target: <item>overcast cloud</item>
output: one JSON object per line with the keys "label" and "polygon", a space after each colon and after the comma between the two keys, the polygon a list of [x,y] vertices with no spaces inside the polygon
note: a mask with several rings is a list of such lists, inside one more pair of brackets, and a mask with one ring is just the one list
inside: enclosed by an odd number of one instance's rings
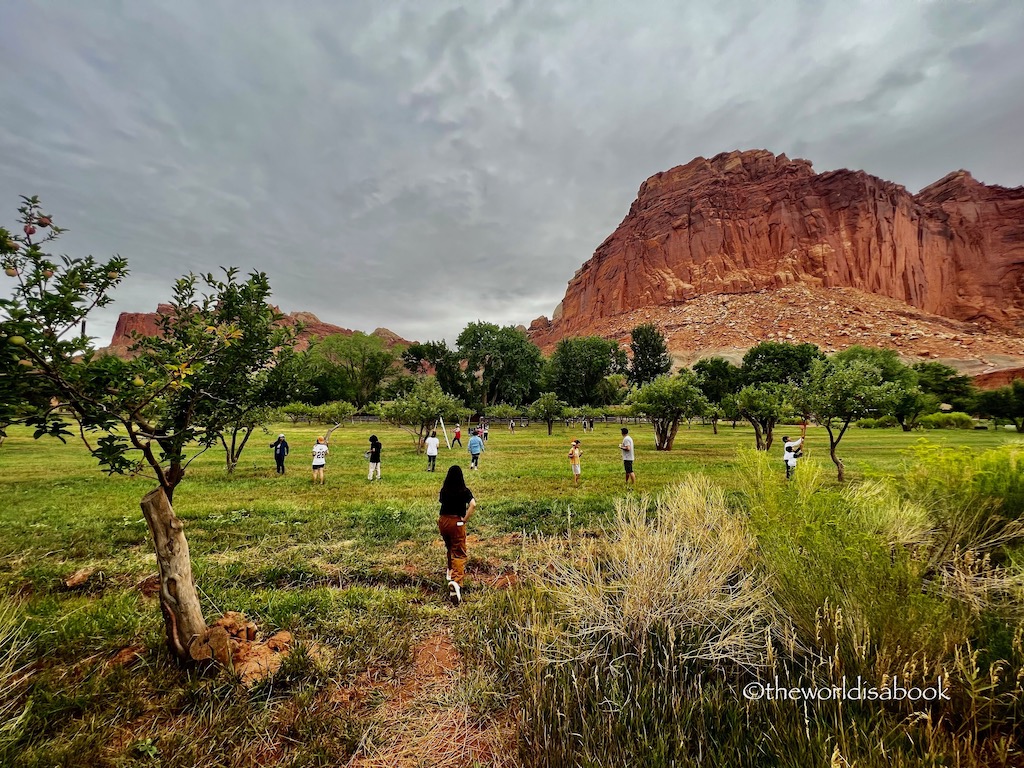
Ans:
{"label": "overcast cloud", "polygon": [[623,218],[644,178],[701,155],[758,147],[811,160],[817,170],[859,168],[916,189],[962,167],[986,183],[1024,185],[1024,1],[951,0],[642,2],[489,2],[290,0],[3,0],[0,4],[0,222],[13,224],[19,194],[37,194],[67,232],[60,244],[64,253],[128,257],[132,274],[90,331],[106,344],[118,311],[151,311],[181,273],[234,265],[267,271],[282,310],[314,312],[327,322],[367,331],[383,325],[410,339],[453,338],[472,319],[518,324],[552,312],[574,272]]}

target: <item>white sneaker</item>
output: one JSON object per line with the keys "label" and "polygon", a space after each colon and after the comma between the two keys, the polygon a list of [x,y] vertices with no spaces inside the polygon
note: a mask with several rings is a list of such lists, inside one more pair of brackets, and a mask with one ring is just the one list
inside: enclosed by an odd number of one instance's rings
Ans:
{"label": "white sneaker", "polygon": [[461,590],[460,585],[453,581],[449,581],[448,585],[449,589],[449,597],[453,606],[458,606],[461,602]]}

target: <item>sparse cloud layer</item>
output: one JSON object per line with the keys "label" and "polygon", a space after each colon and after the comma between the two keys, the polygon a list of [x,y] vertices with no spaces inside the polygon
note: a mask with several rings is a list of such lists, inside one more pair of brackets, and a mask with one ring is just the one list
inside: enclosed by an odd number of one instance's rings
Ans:
{"label": "sparse cloud layer", "polygon": [[268,271],[282,309],[312,311],[326,321],[368,331],[384,325],[410,339],[453,338],[472,319],[519,324],[552,311],[572,274],[621,220],[645,177],[696,157],[739,148],[764,148],[811,160],[817,169],[859,168],[916,189],[960,167],[989,184],[1024,185],[1024,4],[1016,0],[905,0],[737,2],[466,2],[290,0],[152,1],[11,0],[0,5],[0,221],[12,223],[19,194],[38,194],[68,232],[61,244],[68,253],[127,256],[133,273],[93,332],[106,342],[118,311],[150,311],[181,273],[234,265]]}

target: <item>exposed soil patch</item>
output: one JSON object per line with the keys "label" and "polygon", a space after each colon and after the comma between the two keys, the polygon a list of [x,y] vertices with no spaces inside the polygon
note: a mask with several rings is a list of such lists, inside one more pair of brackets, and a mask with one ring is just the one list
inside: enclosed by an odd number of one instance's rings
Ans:
{"label": "exposed soil patch", "polygon": [[372,721],[349,765],[364,768],[416,768],[427,765],[443,768],[481,764],[496,766],[510,764],[512,728],[506,722],[493,722],[483,729],[472,721],[469,709],[463,705],[444,703],[454,697],[463,661],[446,630],[434,633],[417,644],[413,650],[413,664],[407,675],[389,683],[375,682],[369,673],[360,676],[352,686],[334,692],[333,700],[358,706],[374,696],[387,696],[374,713]]}
{"label": "exposed soil patch", "polygon": [[510,589],[516,587],[519,583],[519,578],[517,572],[511,571],[500,575],[489,585],[495,589]]}
{"label": "exposed soil patch", "polygon": [[112,657],[106,664],[111,667],[127,666],[144,657],[146,650],[145,646],[141,644],[134,644],[121,650]]}
{"label": "exposed soil patch", "polygon": [[153,597],[159,594],[160,588],[160,579],[159,574],[151,574],[139,582],[136,587],[145,597]]}

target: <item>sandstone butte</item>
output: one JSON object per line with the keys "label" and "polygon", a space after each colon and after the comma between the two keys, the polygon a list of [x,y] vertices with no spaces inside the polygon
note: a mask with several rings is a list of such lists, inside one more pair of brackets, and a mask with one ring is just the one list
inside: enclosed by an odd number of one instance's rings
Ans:
{"label": "sandstone butte", "polygon": [[[145,336],[158,336],[159,330],[157,322],[159,315],[169,314],[172,310],[171,305],[160,303],[154,313],[134,313],[124,312],[119,315],[110,345],[104,350],[120,356],[127,356],[129,349],[133,342],[133,333]],[[306,312],[294,312],[283,316],[281,323],[287,326],[301,325],[301,329],[296,337],[298,349],[305,349],[311,341],[335,334],[352,335],[354,331],[321,321],[316,315]],[[411,343],[386,328],[378,328],[370,334],[382,339],[389,348],[397,346],[407,346]]]}
{"label": "sandstone butte", "polygon": [[698,158],[645,180],[625,219],[574,275],[552,319],[537,318],[528,329],[534,342],[549,351],[560,338],[594,334],[625,341],[635,324],[652,321],[666,333],[673,356],[685,362],[713,352],[735,357],[760,340],[812,341],[831,350],[855,344],[893,347],[909,359],[938,359],[975,374],[1005,371],[991,380],[1007,380],[1009,369],[1024,366],[1024,191],[982,184],[965,171],[954,172],[917,193],[861,171],[839,170],[816,174],[808,161],[751,149]]}

